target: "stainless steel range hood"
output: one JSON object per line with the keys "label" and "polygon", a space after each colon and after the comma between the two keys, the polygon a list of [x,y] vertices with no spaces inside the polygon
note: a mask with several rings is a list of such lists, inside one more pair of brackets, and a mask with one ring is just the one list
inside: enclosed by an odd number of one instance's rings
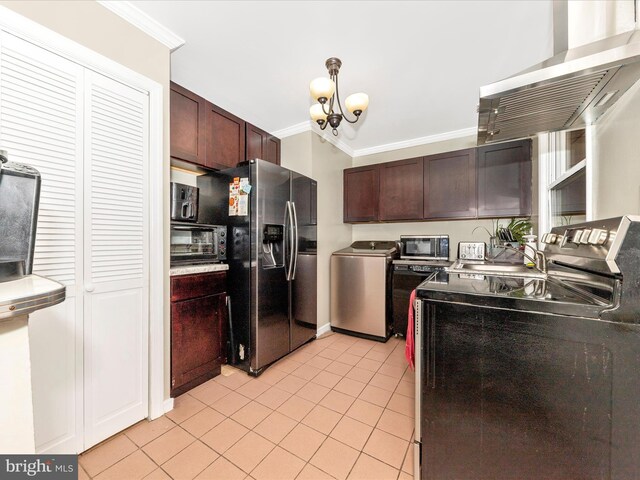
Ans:
{"label": "stainless steel range hood", "polygon": [[535,66],[507,79],[480,88],[478,132],[478,145],[526,137],[542,132],[563,130],[592,124],[640,78],[640,31],[634,30],[562,52]]}

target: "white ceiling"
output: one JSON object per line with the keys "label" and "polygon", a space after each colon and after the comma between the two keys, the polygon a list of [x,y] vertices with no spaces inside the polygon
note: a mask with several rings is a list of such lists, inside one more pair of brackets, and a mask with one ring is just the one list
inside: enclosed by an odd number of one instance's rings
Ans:
{"label": "white ceiling", "polygon": [[341,124],[339,140],[358,153],[374,147],[470,128],[477,126],[476,106],[479,86],[503,79],[552,55],[552,5],[550,0],[529,1],[341,1],[135,1],[131,3],[184,39],[186,44],[172,53],[171,79],[267,131],[276,132],[308,121],[308,109],[311,104],[308,88],[309,80],[327,74],[324,64],[326,58],[337,55],[343,62],[340,77],[341,97],[362,90],[370,95],[370,107],[356,126]]}

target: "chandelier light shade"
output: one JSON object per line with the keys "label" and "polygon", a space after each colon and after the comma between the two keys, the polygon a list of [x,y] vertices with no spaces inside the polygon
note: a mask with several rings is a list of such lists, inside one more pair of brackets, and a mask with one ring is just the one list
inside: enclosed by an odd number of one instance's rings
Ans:
{"label": "chandelier light shade", "polygon": [[337,129],[343,119],[350,123],[356,123],[359,119],[361,114],[368,108],[369,98],[366,93],[356,93],[348,96],[345,102],[346,110],[355,116],[351,119],[345,115],[340,100],[338,81],[339,70],[342,64],[340,59],[333,57],[325,61],[330,78],[320,77],[313,80],[310,84],[310,93],[312,98],[318,102],[310,107],[310,115],[313,121],[317,122],[322,130],[326,129],[328,124],[331,126],[333,134],[338,135]]}

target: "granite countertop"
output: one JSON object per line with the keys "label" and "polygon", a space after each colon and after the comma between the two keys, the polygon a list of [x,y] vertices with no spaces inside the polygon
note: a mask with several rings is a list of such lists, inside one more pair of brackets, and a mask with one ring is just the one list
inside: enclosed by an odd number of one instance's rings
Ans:
{"label": "granite countertop", "polygon": [[225,271],[229,269],[228,264],[215,263],[213,264],[187,265],[174,266],[170,268],[170,276],[213,272],[220,271]]}
{"label": "granite countertop", "polygon": [[36,275],[27,275],[20,278],[0,283],[0,320],[7,318],[11,318],[20,315],[27,315],[36,310],[44,308],[60,303],[65,300],[66,290],[65,286],[53,280]]}

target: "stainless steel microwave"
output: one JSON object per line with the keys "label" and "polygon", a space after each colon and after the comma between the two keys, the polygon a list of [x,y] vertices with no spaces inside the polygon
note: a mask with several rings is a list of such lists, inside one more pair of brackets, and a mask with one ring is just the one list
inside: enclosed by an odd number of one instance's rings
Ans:
{"label": "stainless steel microwave", "polygon": [[401,259],[432,260],[449,260],[449,235],[415,236],[410,236],[400,236],[401,250]]}
{"label": "stainless steel microwave", "polygon": [[171,227],[170,255],[171,265],[184,265],[208,263],[216,263],[226,260],[227,234],[227,227],[218,225],[190,224],[186,223],[172,222]]}

